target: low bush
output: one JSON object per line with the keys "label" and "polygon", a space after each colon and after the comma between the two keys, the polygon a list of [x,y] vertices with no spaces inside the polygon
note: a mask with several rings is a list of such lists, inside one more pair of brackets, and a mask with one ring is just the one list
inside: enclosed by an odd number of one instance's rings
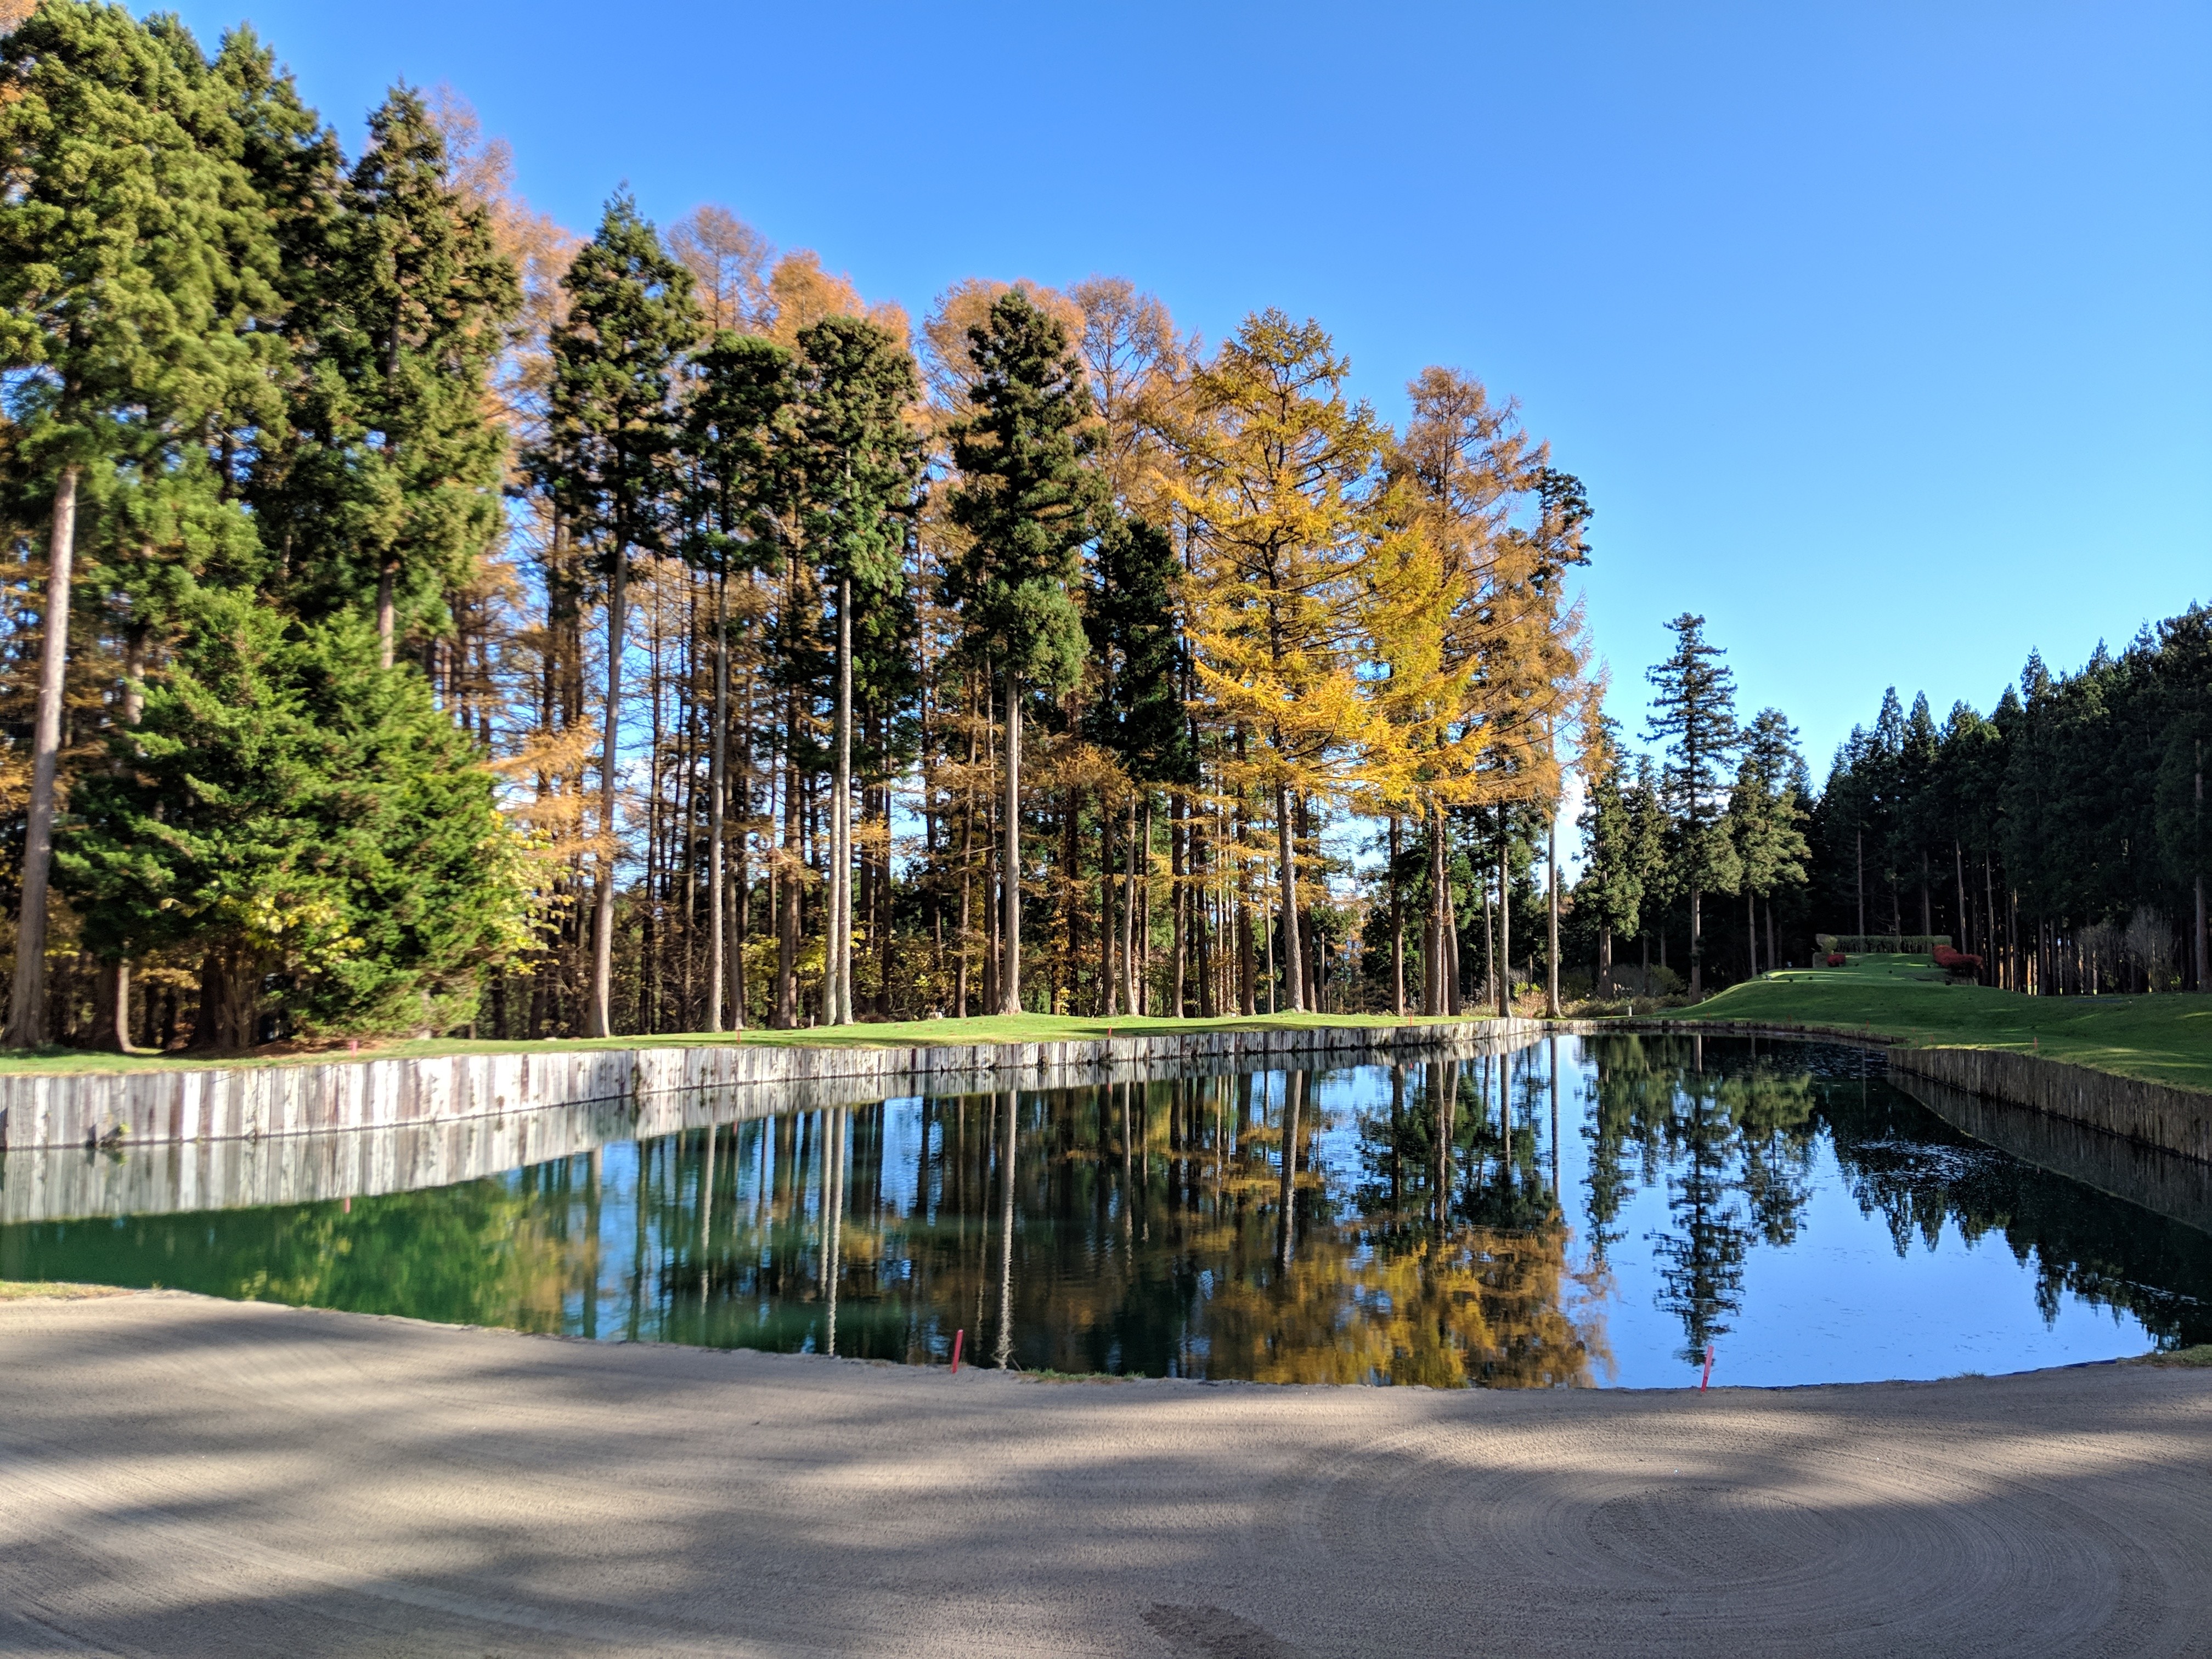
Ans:
{"label": "low bush", "polygon": [[1937,945],[1932,953],[1935,965],[1955,977],[1968,977],[1978,980],[1984,965],[1979,956],[1960,952],[1946,943]]}

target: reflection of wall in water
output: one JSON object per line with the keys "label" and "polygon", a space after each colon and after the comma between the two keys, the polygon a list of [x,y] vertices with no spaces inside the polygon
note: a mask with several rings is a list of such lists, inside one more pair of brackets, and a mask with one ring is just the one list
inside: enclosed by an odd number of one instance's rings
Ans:
{"label": "reflection of wall in water", "polygon": [[2209,1234],[2212,1234],[2212,1165],[2168,1153],[2045,1113],[1992,1100],[1933,1080],[1893,1073],[1891,1079],[1900,1090],[1966,1133],[2024,1161],[2058,1173]]}

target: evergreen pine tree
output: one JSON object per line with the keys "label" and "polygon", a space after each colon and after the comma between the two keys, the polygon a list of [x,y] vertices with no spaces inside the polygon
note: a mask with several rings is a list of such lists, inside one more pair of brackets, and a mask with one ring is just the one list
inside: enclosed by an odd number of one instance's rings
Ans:
{"label": "evergreen pine tree", "polygon": [[1802,815],[1794,779],[1802,765],[1795,745],[1795,733],[1780,710],[1771,708],[1762,711],[1745,734],[1744,751],[1729,805],[1726,828],[1740,870],[1740,887],[1747,901],[1747,963],[1752,975],[1757,975],[1759,954],[1756,902],[1784,887],[1804,884],[1809,851],[1801,824]]}
{"label": "evergreen pine tree", "polygon": [[1171,540],[1164,532],[1139,518],[1118,513],[1108,515],[1098,540],[1096,587],[1084,617],[1093,661],[1107,671],[1092,715],[1092,730],[1133,779],[1149,784],[1188,783],[1192,761],[1188,722],[1179,690],[1177,611],[1180,565]]}
{"label": "evergreen pine tree", "polygon": [[451,181],[444,143],[417,93],[401,84],[369,118],[369,145],[339,192],[337,213],[328,227],[327,264],[301,307],[313,354],[308,403],[328,452],[319,457],[324,499],[300,505],[313,512],[291,571],[294,604],[311,614],[370,599],[386,664],[409,621],[435,622],[447,592],[465,581],[501,533],[505,434],[489,417],[489,377],[521,299],[515,266],[495,247],[485,209]]}
{"label": "evergreen pine tree", "polygon": [[985,322],[969,330],[970,358],[978,374],[970,390],[971,414],[955,428],[951,453],[963,480],[951,495],[950,514],[971,541],[945,576],[945,597],[959,614],[967,658],[1001,682],[1006,714],[1001,1012],[1020,1012],[1020,765],[1024,703],[1037,692],[1059,693],[1079,683],[1085,650],[1081,618],[1070,591],[1079,579],[1081,550],[1094,534],[1100,508],[1097,479],[1084,465],[1095,441],[1085,422],[1091,406],[1082,366],[1061,324],[1012,289],[994,302]]}
{"label": "evergreen pine tree", "polygon": [[679,419],[672,392],[680,356],[696,340],[699,325],[690,274],[668,255],[626,191],[610,201],[595,238],[578,252],[563,282],[571,309],[550,337],[553,367],[544,441],[532,465],[573,529],[599,551],[607,592],[606,684],[601,750],[599,866],[597,877],[588,1031],[593,1036],[611,1036],[611,992],[616,865],[619,850],[616,788],[629,576],[634,553],[665,550],[678,487]]}
{"label": "evergreen pine tree", "polygon": [[520,840],[497,811],[494,779],[465,733],[437,709],[420,674],[379,666],[377,638],[362,619],[342,614],[318,623],[292,623],[248,595],[204,596],[188,639],[165,674],[149,686],[140,725],[111,739],[119,766],[82,780],[56,860],[62,884],[79,906],[88,945],[106,956],[185,946],[205,953],[195,1046],[230,1050],[254,1043],[264,1001],[301,1030],[435,1031],[473,1019],[483,969],[528,943],[528,890]]}
{"label": "evergreen pine tree", "polygon": [[1645,873],[1637,864],[1638,847],[1630,797],[1633,779],[1626,774],[1618,741],[1619,723],[1601,714],[1583,761],[1588,774],[1586,805],[1579,823],[1584,836],[1583,876],[1575,889],[1576,908],[1593,920],[1598,930],[1597,989],[1601,995],[1611,989],[1613,936],[1632,937],[1641,930]]}
{"label": "evergreen pine tree", "polygon": [[805,489],[802,520],[806,544],[836,605],[830,830],[831,846],[825,1024],[850,1024],[855,1017],[852,984],[853,847],[851,828],[854,650],[857,637],[865,647],[868,623],[855,613],[879,617],[902,593],[907,528],[921,476],[921,448],[904,416],[919,395],[919,378],[911,356],[885,327],[866,319],[831,315],[804,329],[798,335],[800,380],[798,425]]}
{"label": "evergreen pine tree", "polygon": [[1669,659],[1649,670],[1646,678],[1654,689],[1647,728],[1649,738],[1667,743],[1663,783],[1675,825],[1675,879],[1689,896],[1691,935],[1690,994],[1694,1000],[1703,994],[1702,898],[1706,890],[1733,892],[1740,878],[1740,865],[1728,836],[1718,828],[1727,787],[1725,768],[1741,744],[1735,714],[1733,672],[1717,659],[1725,653],[1705,640],[1705,617],[1686,613],[1667,624],[1678,641]]}
{"label": "evergreen pine tree", "polygon": [[119,7],[51,0],[0,42],[0,150],[11,185],[0,203],[0,357],[14,432],[9,456],[21,492],[48,503],[44,619],[9,1043],[30,1047],[46,1040],[46,907],[80,497],[96,506],[131,483],[168,473],[137,505],[144,528],[206,502],[213,476],[205,451],[190,448],[252,400],[246,391],[267,365],[274,338],[250,324],[276,308],[265,283],[265,241],[220,94],[191,39],[173,21],[143,27]]}
{"label": "evergreen pine tree", "polygon": [[708,1030],[722,1030],[725,984],[732,1024],[743,1030],[746,1006],[744,964],[726,935],[726,805],[729,799],[730,687],[727,585],[731,576],[773,570],[781,555],[783,531],[796,485],[789,435],[798,392],[791,352],[770,340],[724,330],[692,358],[682,447],[688,491],[685,556],[712,576],[715,594],[715,650],[710,741],[708,851]]}

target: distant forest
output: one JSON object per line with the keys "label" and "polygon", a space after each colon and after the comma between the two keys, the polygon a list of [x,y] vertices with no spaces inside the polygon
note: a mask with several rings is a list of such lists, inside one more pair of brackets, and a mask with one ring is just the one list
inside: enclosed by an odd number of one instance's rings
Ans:
{"label": "distant forest", "polygon": [[[1984,982],[2046,995],[2208,989],[2204,771],[2212,741],[2212,609],[2200,605],[2144,631],[2117,656],[2101,648],[2077,673],[2055,675],[2036,654],[1986,716],[1960,702],[1939,723],[1923,695],[1907,710],[1893,687],[1870,725],[1856,727],[1817,791],[1778,711],[1736,729],[1726,671],[1715,658],[1705,742],[1738,763],[1732,787],[1702,787],[1712,828],[1696,846],[1677,738],[1662,760],[1613,758],[1594,781],[1583,824],[1588,866],[1576,890],[1567,950],[1595,972],[1630,939],[1638,961],[1613,975],[1621,988],[1664,993],[1686,975],[1692,879],[1700,870],[1734,901],[1705,910],[1703,960],[1716,981],[1814,957],[1818,936],[1950,937],[1957,949],[1981,958]],[[1644,957],[1671,963],[1665,975],[1640,976]],[[1747,793],[1756,780],[1772,805]]]}
{"label": "distant forest", "polygon": [[[0,6],[0,878],[15,932],[6,1042],[227,1051],[278,1038],[434,1031],[516,1038],[1030,1012],[1209,1015],[1287,1009],[1449,1012],[1713,985],[1810,952],[1815,931],[1951,931],[2003,982],[2042,989],[2203,982],[2187,908],[2203,860],[2189,794],[2206,686],[2201,613],[2068,680],[2032,674],[1988,719],[1887,707],[1817,790],[1780,711],[1739,723],[1723,658],[1688,615],[1653,680],[1649,759],[1600,714],[1603,683],[1572,587],[1593,556],[1586,489],[1472,374],[1424,369],[1395,429],[1351,391],[1348,364],[1321,324],[1263,307],[1209,344],[1129,280],[955,283],[919,321],[712,204],[659,228],[618,192],[588,238],[560,228],[516,194],[510,155],[453,92],[392,88],[352,157],[250,31],[206,52],[175,19],[76,0]],[[1564,891],[1555,828],[1570,776],[1585,781],[1584,874]]]}

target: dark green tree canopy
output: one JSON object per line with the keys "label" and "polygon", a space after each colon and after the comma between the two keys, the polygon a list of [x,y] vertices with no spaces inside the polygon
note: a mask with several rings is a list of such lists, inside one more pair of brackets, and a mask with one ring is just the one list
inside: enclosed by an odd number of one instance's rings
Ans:
{"label": "dark green tree canopy", "polygon": [[1646,735],[1665,744],[1662,782],[1678,826],[1677,872],[1684,885],[1731,891],[1736,883],[1737,863],[1728,837],[1714,833],[1714,824],[1725,802],[1731,766],[1742,742],[1735,712],[1733,672],[1719,660],[1725,653],[1704,638],[1705,617],[1685,613],[1667,624],[1678,641],[1669,658],[1646,672],[1653,690]]}
{"label": "dark green tree canopy", "polygon": [[553,367],[545,443],[532,459],[533,469],[576,531],[599,543],[609,569],[631,550],[666,551],[678,496],[680,414],[672,394],[679,359],[697,338],[701,325],[689,273],[668,255],[627,191],[609,202],[596,236],[579,251],[563,282],[571,309],[550,337]]}
{"label": "dark green tree canopy", "polygon": [[1093,668],[1101,681],[1090,714],[1093,736],[1116,756],[1132,777],[1147,783],[1173,784],[1189,781],[1194,765],[1188,722],[1181,693],[1176,588],[1180,568],[1173,543],[1165,532],[1137,517],[1109,512],[1097,543],[1097,585],[1084,615]]}
{"label": "dark green tree canopy", "polygon": [[276,999],[302,1029],[444,1030],[472,1017],[481,969],[526,945],[528,902],[521,842],[497,812],[494,781],[467,735],[436,708],[418,672],[380,668],[375,633],[357,616],[298,623],[244,595],[208,595],[175,661],[148,690],[142,725],[112,739],[117,769],[85,778],[56,855],[58,878],[82,909],[88,945],[111,958],[173,945],[236,951],[252,977],[279,973],[289,981]]}
{"label": "dark green tree canopy", "polygon": [[158,619],[210,568],[243,581],[257,574],[252,536],[228,499],[229,456],[282,428],[274,378],[285,356],[273,323],[283,307],[274,282],[279,253],[244,165],[229,83],[210,72],[188,35],[171,21],[142,27],[122,7],[52,0],[0,42],[0,150],[11,185],[0,201],[0,368],[6,371],[11,486],[27,507],[50,498],[65,467],[82,474],[82,542],[138,619]]}
{"label": "dark green tree canopy", "polygon": [[812,557],[830,586],[848,577],[863,594],[894,594],[902,585],[908,520],[915,510],[921,470],[921,446],[905,416],[920,394],[919,376],[911,356],[889,331],[866,319],[832,315],[808,327],[798,336],[800,383],[797,427],[805,477],[803,532]]}
{"label": "dark green tree canopy", "polygon": [[951,517],[972,540],[946,576],[946,599],[961,612],[968,653],[1030,688],[1057,692],[1078,684],[1085,651],[1081,617],[1069,591],[1079,581],[1081,551],[1096,533],[1101,496],[1095,474],[1084,465],[1095,443],[1086,422],[1092,407],[1080,359],[1072,351],[1063,326],[1016,289],[994,302],[986,322],[969,330],[969,356],[978,374],[970,392],[974,413],[956,429],[951,451],[965,480],[951,494]]}
{"label": "dark green tree canopy", "polygon": [[763,337],[723,331],[694,356],[684,412],[688,535],[684,554],[696,568],[728,573],[772,570],[786,549],[792,506],[800,488],[791,442],[799,397],[797,367],[788,349]]}

